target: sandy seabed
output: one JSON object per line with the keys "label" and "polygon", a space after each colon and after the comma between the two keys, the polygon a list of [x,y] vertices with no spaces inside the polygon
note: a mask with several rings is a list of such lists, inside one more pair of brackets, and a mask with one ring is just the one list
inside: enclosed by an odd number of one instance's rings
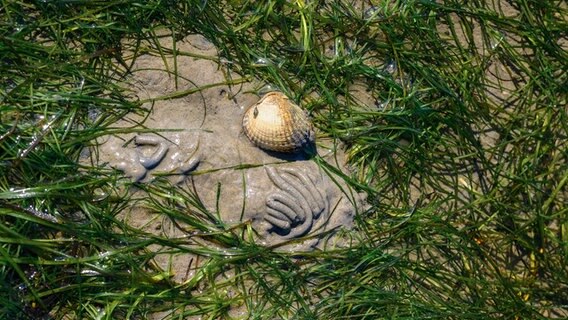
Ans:
{"label": "sandy seabed", "polygon": [[[329,240],[333,233],[326,232],[325,240],[317,235],[326,231],[351,228],[355,214],[364,207],[364,195],[358,194],[336,177],[332,179],[312,160],[300,154],[290,155],[267,152],[253,145],[243,133],[242,118],[245,111],[259,100],[261,94],[274,89],[262,84],[247,82],[230,86],[226,84],[226,76],[217,63],[216,47],[200,35],[191,35],[175,44],[178,50],[184,53],[177,56],[177,76],[167,70],[166,63],[170,68],[175,64],[172,56],[165,63],[163,57],[148,54],[137,58],[129,80],[138,99],[149,101],[143,106],[149,109],[149,116],[143,123],[144,127],[156,131],[151,133],[121,134],[104,137],[98,141],[98,162],[122,171],[126,181],[135,181],[149,185],[161,174],[168,174],[168,180],[179,187],[195,192],[211,212],[217,212],[225,224],[234,225],[247,221],[251,223],[258,236],[257,242],[268,246],[281,245],[278,250],[311,250],[332,242],[336,245],[343,245]],[[169,238],[183,238],[188,236],[180,223],[161,216],[145,206],[141,205],[127,210],[119,216],[130,225]],[[158,266],[170,272],[176,282],[182,283],[192,278],[201,258],[191,254],[175,255],[160,253],[163,248],[154,246],[149,249],[159,253],[154,260]],[[317,153],[332,165],[347,173],[344,154],[332,142],[317,139]],[[140,116],[132,114],[117,123],[117,127],[130,127],[143,120]],[[170,99],[162,97],[189,90],[193,93]],[[171,38],[164,38],[160,46],[172,48]],[[289,241],[308,236],[309,240],[285,244]],[[290,216],[292,211],[299,214],[295,221]],[[268,212],[283,211],[268,217]],[[144,193],[133,187],[131,192]],[[239,79],[239,75],[231,75],[233,80]]]}

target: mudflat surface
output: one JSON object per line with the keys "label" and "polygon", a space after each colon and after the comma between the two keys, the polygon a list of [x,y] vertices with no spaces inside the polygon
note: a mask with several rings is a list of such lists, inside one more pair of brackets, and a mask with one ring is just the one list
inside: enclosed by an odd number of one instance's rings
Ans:
{"label": "mudflat surface", "polygon": [[[279,250],[309,250],[323,246],[322,237],[317,236],[325,231],[351,228],[356,211],[363,207],[363,197],[354,192],[336,176],[333,180],[309,156],[302,154],[286,154],[267,152],[253,145],[243,133],[242,118],[245,111],[259,100],[263,93],[275,90],[261,84],[249,82],[233,85],[226,85],[226,76],[218,63],[216,49],[202,36],[193,35],[175,44],[182,54],[177,57],[177,72],[168,71],[174,64],[173,56],[165,61],[162,57],[149,54],[137,58],[130,81],[137,98],[148,101],[144,106],[150,110],[149,117],[140,125],[143,119],[137,115],[130,115],[116,125],[124,128],[137,126],[147,132],[114,135],[102,138],[98,148],[99,162],[124,172],[125,182],[134,181],[144,184],[152,184],[160,175],[179,188],[195,193],[210,212],[216,213],[227,226],[250,222],[258,237],[258,243],[269,246],[277,246]],[[186,238],[188,247],[193,244],[183,228],[183,224],[163,217],[142,205],[125,211],[120,217],[131,225],[170,238]],[[165,270],[170,270],[175,280],[181,282],[191,278],[201,259],[193,254],[177,255],[159,254],[155,262]],[[329,141],[317,139],[317,153],[329,163],[345,172],[343,153]],[[171,38],[164,38],[162,47],[172,48]],[[137,197],[144,198],[143,191],[132,188]],[[160,253],[161,248],[156,246],[150,249]],[[231,75],[232,80],[239,79],[239,75]],[[287,243],[304,237],[308,239]],[[326,232],[326,240],[333,235]]]}

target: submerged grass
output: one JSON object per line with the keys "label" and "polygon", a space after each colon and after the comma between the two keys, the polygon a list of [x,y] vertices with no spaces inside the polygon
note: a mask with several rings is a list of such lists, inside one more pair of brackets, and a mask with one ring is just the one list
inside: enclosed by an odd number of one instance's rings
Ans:
{"label": "submerged grass", "polygon": [[[564,1],[378,1],[374,2],[248,1],[4,1],[0,8],[0,279],[0,314],[2,318],[91,319],[144,318],[161,311],[169,320],[199,315],[208,318],[297,318],[301,319],[376,318],[513,319],[567,317],[568,304],[568,204],[567,25],[568,9]],[[278,87],[308,107],[321,134],[344,143],[354,172],[349,183],[369,194],[370,210],[360,214],[357,221],[358,238],[350,248],[321,252],[281,253],[254,243],[250,224],[227,225],[205,207],[191,191],[180,190],[164,182],[137,186],[150,194],[144,200],[119,188],[119,174],[94,163],[87,166],[85,149],[95,138],[115,132],[114,123],[129,112],[145,112],[125,87],[133,58],[153,48],[163,56],[181,54],[161,47],[157,38],[166,29],[178,40],[190,33],[201,33],[218,47],[221,67]],[[182,226],[188,237],[165,238],[126,224],[117,217],[125,207],[141,204]],[[152,260],[162,254],[196,254],[204,258],[192,267],[189,282],[174,283],[171,272],[158,267]]]}

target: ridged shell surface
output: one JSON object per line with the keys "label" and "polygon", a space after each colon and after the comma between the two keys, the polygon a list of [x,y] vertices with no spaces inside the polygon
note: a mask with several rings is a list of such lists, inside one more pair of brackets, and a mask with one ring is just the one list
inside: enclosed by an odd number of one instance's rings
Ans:
{"label": "ridged shell surface", "polygon": [[243,125],[244,131],[248,138],[256,145],[261,148],[272,151],[294,153],[314,143],[315,135],[312,125],[306,112],[291,101],[282,92],[270,92],[246,111],[243,120]]}

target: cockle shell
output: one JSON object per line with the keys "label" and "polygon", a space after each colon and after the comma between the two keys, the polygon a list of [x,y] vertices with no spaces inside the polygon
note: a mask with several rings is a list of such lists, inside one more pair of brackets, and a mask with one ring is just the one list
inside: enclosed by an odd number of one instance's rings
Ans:
{"label": "cockle shell", "polygon": [[243,120],[243,125],[244,131],[248,138],[257,146],[266,150],[291,153],[299,151],[314,143],[315,139],[315,134],[313,127],[307,114],[303,109],[289,100],[287,96],[280,92],[270,92],[249,108],[245,113]]}

